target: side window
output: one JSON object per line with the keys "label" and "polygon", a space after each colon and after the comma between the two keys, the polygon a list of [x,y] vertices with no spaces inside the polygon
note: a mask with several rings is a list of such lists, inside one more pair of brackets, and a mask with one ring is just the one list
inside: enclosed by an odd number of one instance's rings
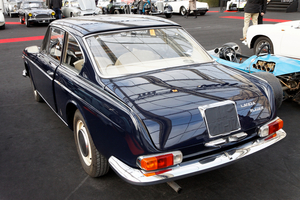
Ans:
{"label": "side window", "polygon": [[66,51],[64,55],[63,64],[68,67],[77,71],[80,71],[82,68],[84,63],[84,59],[80,48],[78,43],[73,36],[68,34],[66,42]]}
{"label": "side window", "polygon": [[61,57],[63,48],[64,38],[64,33],[66,33],[62,30],[57,28],[52,28],[54,27],[50,28],[50,38],[48,47],[49,49],[48,53],[49,51],[50,56],[59,61],[61,60]]}

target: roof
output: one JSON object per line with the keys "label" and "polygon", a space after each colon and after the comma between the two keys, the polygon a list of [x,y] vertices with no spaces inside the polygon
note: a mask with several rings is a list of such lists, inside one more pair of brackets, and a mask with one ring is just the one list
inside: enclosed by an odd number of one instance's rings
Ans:
{"label": "roof", "polygon": [[102,32],[119,30],[130,29],[140,28],[155,27],[176,26],[180,26],[180,25],[172,21],[159,17],[148,16],[142,15],[132,15],[134,14],[126,15],[122,14],[118,15],[104,15],[88,16],[56,20],[50,24],[55,25],[62,26],[69,29],[74,30],[74,32],[83,36],[98,32]]}

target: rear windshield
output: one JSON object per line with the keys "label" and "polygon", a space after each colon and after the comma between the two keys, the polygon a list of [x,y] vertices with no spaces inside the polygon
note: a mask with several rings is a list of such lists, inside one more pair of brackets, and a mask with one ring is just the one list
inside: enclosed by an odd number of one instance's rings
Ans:
{"label": "rear windshield", "polygon": [[184,65],[188,65],[197,63],[212,62],[211,58],[201,46],[182,29],[174,28],[170,29],[152,29],[133,31],[120,32],[116,33],[94,35],[86,39],[91,52],[99,71],[104,76],[113,77],[142,72],[166,68]]}

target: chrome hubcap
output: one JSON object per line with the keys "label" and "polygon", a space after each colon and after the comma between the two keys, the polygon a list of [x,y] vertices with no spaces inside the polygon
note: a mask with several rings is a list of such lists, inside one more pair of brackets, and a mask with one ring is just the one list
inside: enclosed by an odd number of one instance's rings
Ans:
{"label": "chrome hubcap", "polygon": [[[256,52],[259,52],[261,49],[262,45],[266,44],[270,45],[268,42],[264,41],[261,42],[257,45]],[[262,53],[267,53],[268,52],[268,48],[265,46],[261,52]]]}
{"label": "chrome hubcap", "polygon": [[77,141],[79,148],[80,154],[84,162],[87,166],[90,166],[92,162],[91,147],[89,140],[87,131],[84,124],[80,119],[77,123],[77,131],[76,138],[77,136]]}

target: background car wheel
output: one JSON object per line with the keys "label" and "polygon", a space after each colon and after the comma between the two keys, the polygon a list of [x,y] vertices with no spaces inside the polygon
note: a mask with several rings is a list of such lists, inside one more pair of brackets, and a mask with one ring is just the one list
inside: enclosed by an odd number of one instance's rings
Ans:
{"label": "background car wheel", "polygon": [[70,12],[70,17],[74,17],[72,12],[71,14]]}
{"label": "background car wheel", "polygon": [[[253,49],[254,50],[254,54],[257,55],[257,54],[260,50],[260,47],[265,44],[269,44],[269,45],[271,49],[271,54],[274,54],[274,50],[273,45],[270,39],[266,37],[262,36],[263,37],[260,37],[255,41]],[[262,50],[261,53],[266,53],[268,52],[267,49],[266,50]]]}
{"label": "background car wheel", "polygon": [[24,24],[23,16],[20,15],[19,18],[20,23],[23,24]]}
{"label": "background car wheel", "polygon": [[92,177],[97,177],[105,175],[108,171],[109,169],[109,165],[107,160],[104,156],[100,154],[94,145],[87,126],[85,121],[79,110],[78,109],[75,113],[74,117],[73,126],[76,147],[82,166],[86,172],[88,174]]}
{"label": "background car wheel", "polygon": [[25,23],[27,27],[30,27],[30,22],[28,21],[28,17],[25,17]]}
{"label": "background car wheel", "polygon": [[165,14],[166,18],[171,18],[172,17],[172,13],[167,13],[169,14]]}
{"label": "background car wheel", "polygon": [[43,100],[41,96],[39,94],[35,88],[35,87],[31,78],[30,79],[30,80],[33,91],[35,101],[39,102],[43,102]]}
{"label": "background car wheel", "polygon": [[187,12],[186,8],[185,7],[181,7],[180,10],[180,14],[183,16],[185,16]]}
{"label": "background car wheel", "polygon": [[282,103],[283,99],[283,92],[282,87],[278,79],[272,74],[268,72],[258,72],[253,74],[265,80],[272,86],[274,94],[275,99],[276,109],[279,109]]}
{"label": "background car wheel", "polygon": [[206,11],[201,11],[200,14],[202,16],[206,14]]}
{"label": "background car wheel", "polygon": [[12,18],[12,14],[9,10],[9,17]]}
{"label": "background car wheel", "polygon": [[120,14],[120,11],[118,10],[114,10],[114,14]]}

